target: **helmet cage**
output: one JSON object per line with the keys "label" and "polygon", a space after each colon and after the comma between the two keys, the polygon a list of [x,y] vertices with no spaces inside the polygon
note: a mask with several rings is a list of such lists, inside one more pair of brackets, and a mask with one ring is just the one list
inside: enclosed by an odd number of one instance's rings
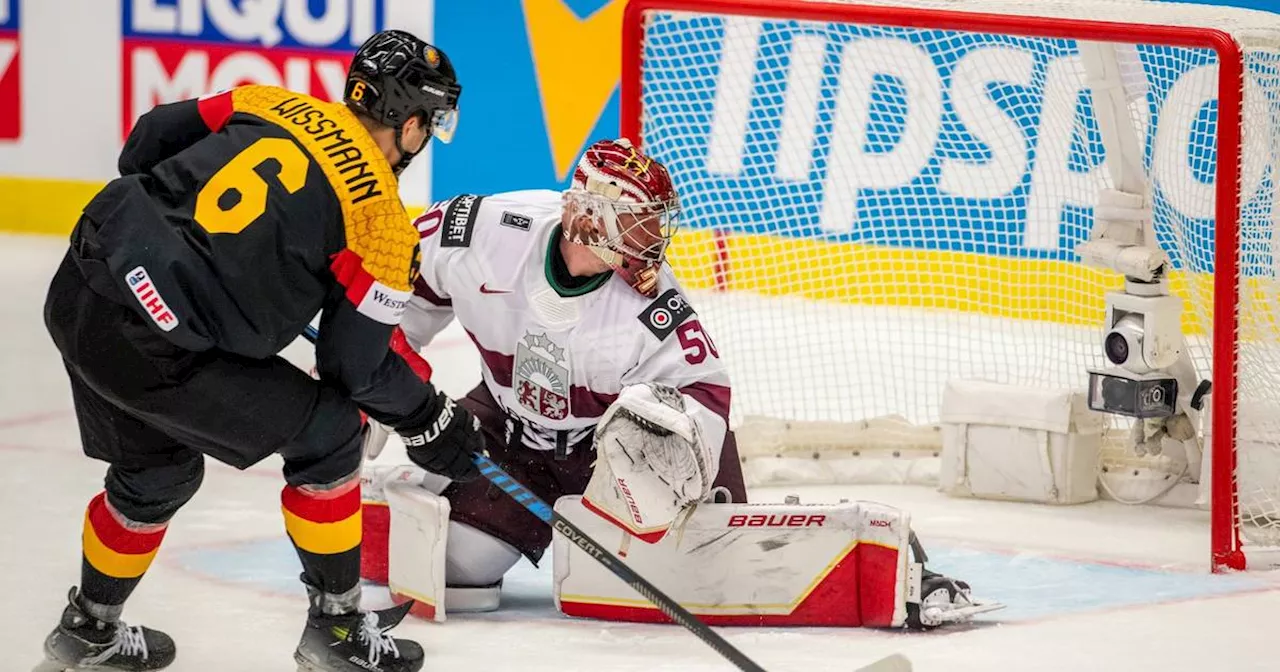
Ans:
{"label": "helmet cage", "polygon": [[659,271],[671,238],[679,228],[681,209],[676,191],[664,166],[641,153],[625,138],[598,141],[589,146],[578,162],[569,189],[563,193],[567,225],[564,234],[569,240],[585,245],[641,294],[651,296],[656,294]]}
{"label": "helmet cage", "polygon": [[589,179],[586,190],[573,188],[565,192],[566,207],[570,209],[571,221],[577,222],[584,218],[589,224],[588,228],[578,225],[569,233],[574,241],[589,246],[614,268],[629,259],[644,265],[659,266],[665,261],[665,252],[680,223],[680,207],[677,199],[645,203],[617,199],[620,195],[621,189],[615,185]]}

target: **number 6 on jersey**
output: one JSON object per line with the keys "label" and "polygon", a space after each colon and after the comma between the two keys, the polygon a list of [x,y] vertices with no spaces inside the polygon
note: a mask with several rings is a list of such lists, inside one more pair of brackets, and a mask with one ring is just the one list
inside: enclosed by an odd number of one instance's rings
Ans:
{"label": "number 6 on jersey", "polygon": [[291,140],[283,138],[261,138],[236,155],[214,174],[198,194],[194,218],[208,233],[240,233],[265,212],[269,185],[257,169],[272,159],[280,165],[276,178],[288,193],[295,193],[305,185],[309,160],[306,154]]}

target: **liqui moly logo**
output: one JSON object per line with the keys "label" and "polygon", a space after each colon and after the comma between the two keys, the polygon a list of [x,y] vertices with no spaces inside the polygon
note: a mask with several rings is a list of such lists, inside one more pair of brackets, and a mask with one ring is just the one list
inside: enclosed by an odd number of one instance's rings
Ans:
{"label": "liqui moly logo", "polygon": [[149,316],[161,330],[167,332],[171,331],[178,326],[179,321],[167,305],[153,283],[144,267],[138,266],[125,276],[126,282],[134,295]]}
{"label": "liqui moly logo", "polygon": [[123,113],[125,135],[137,118],[158,104],[198,97],[205,93],[246,84],[271,84],[331,101],[342,99],[350,56],[363,41],[376,32],[387,27],[388,15],[406,16],[431,11],[429,0],[128,0],[123,0]]}
{"label": "liqui moly logo", "polygon": [[13,140],[21,137],[21,115],[20,46],[19,0],[0,0],[0,140]]}

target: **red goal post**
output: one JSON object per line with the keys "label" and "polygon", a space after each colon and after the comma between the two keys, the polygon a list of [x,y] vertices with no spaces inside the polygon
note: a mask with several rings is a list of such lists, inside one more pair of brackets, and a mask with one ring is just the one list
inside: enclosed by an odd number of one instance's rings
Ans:
{"label": "red goal post", "polygon": [[[953,354],[964,374],[999,378],[1002,356],[985,336],[953,335],[971,328],[970,312],[1029,333],[1046,323],[1101,327],[1102,296],[1117,280],[1080,270],[1069,249],[996,249],[1004,240],[1028,235],[1030,212],[1047,112],[1015,100],[1051,80],[1053,63],[1079,41],[1134,45],[1152,72],[1147,91],[1154,113],[1182,76],[1213,66],[1216,100],[1189,113],[1191,156],[1165,169],[1155,165],[1169,150],[1145,148],[1146,170],[1194,172],[1187,194],[1212,186],[1212,204],[1184,217],[1175,204],[1183,197],[1157,184],[1154,197],[1175,202],[1162,225],[1187,278],[1174,289],[1187,300],[1186,332],[1202,334],[1196,356],[1213,387],[1204,435],[1211,438],[1211,544],[1213,569],[1246,567],[1242,528],[1246,523],[1269,530],[1256,545],[1272,551],[1270,497],[1242,513],[1238,479],[1240,319],[1275,298],[1275,255],[1253,268],[1241,269],[1241,208],[1272,207],[1272,196],[1242,197],[1247,46],[1258,31],[1280,30],[1280,17],[1237,10],[1102,0],[1073,4],[969,0],[860,4],[775,0],[630,0],[623,21],[621,133],[638,141],[671,167],[688,214],[670,256],[682,283],[709,292],[696,300],[725,355],[733,375],[735,407],[745,398],[750,416],[769,404],[759,400],[800,394],[800,387],[819,386],[820,400],[845,398],[858,408],[866,386],[901,398],[888,412],[908,416],[940,394],[933,376],[956,376],[945,355],[912,371],[857,382],[838,380],[839,355],[809,369],[797,359],[766,366],[748,341],[778,330],[767,321],[793,310],[808,317],[801,328],[822,332],[823,316],[842,310],[875,311],[874,324],[896,324],[898,309],[965,312],[962,321],[910,323],[892,336]],[[991,139],[968,137],[953,93],[877,74],[869,80],[871,102],[856,108],[869,127],[853,135],[866,146],[839,145],[843,106],[842,51],[860,39],[900,39],[933,59],[945,90],[970,42],[1033,55],[1034,81],[1022,88],[993,80],[982,85],[990,100],[1006,95],[1004,115],[1021,128],[1029,155],[1009,192],[974,187],[983,198],[965,199],[941,188],[945,173],[998,160]],[[1044,338],[1029,336],[1025,343],[1072,342],[1076,353],[1033,381],[1068,385],[1101,355],[1098,329],[1090,335]],[[892,164],[913,128],[911,93],[923,90],[924,106],[942,100],[932,148],[910,154],[923,168]],[[876,333],[842,312],[828,323],[846,333],[794,348],[848,354],[850,339],[869,344]],[[887,412],[878,400],[863,415],[836,404],[816,417],[797,409],[779,414],[783,422],[855,423]],[[903,181],[832,184],[831,174],[869,157]],[[1029,292],[1049,298],[1028,311],[1020,297],[982,295],[1006,277],[1033,285]],[[1087,207],[1068,198],[1057,216],[1060,237],[1076,241],[1088,233],[1060,233],[1088,219]],[[1280,308],[1271,304],[1265,317],[1251,320],[1248,341],[1273,341]],[[1276,188],[1274,128],[1259,138],[1269,144],[1258,192]],[[1071,191],[1080,177],[1079,165],[1047,178],[1048,190]],[[1067,124],[1086,139],[1071,145],[1068,154],[1089,154],[1089,127],[1076,112]],[[758,41],[736,62],[723,54],[740,33]],[[731,76],[743,90],[730,111],[720,90]],[[813,90],[795,94],[803,55],[817,73],[804,79]],[[721,142],[720,126],[732,120],[747,139]],[[855,214],[852,230],[826,220],[831,211]],[[764,26],[751,32],[727,24],[742,17]],[[969,156],[947,156],[945,146],[968,146]],[[1159,133],[1151,120],[1143,141],[1154,144]],[[718,294],[743,296],[717,309]],[[1273,116],[1275,101],[1267,98],[1258,107]],[[1262,297],[1242,308],[1241,292]],[[1266,342],[1261,361],[1278,361]],[[924,278],[914,292],[902,290],[915,277]],[[998,231],[984,228],[986,216],[1001,223]],[[1084,159],[1085,173],[1106,172]],[[794,124],[806,114],[816,130]],[[785,43],[805,39],[808,52]],[[1276,398],[1265,390],[1255,395],[1267,403]],[[911,418],[925,426],[937,417]],[[810,144],[787,141],[798,133]],[[840,210],[834,200],[853,200]]]}

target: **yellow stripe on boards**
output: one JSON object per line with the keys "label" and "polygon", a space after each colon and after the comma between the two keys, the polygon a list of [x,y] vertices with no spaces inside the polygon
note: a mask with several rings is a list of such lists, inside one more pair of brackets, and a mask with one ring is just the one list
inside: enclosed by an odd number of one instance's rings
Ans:
{"label": "yellow stripe on boards", "polygon": [[85,205],[101,190],[105,183],[67,180],[7,176],[0,179],[0,230],[15,233],[67,236],[76,224]]}
{"label": "yellow stripe on boards", "polygon": [[[1105,316],[1105,293],[1124,288],[1121,275],[1069,261],[1019,258],[964,252],[913,249],[752,234],[727,234],[718,242],[710,231],[692,229],[679,232],[668,251],[671,266],[686,289],[717,290],[717,265],[721,266],[723,289],[772,296],[787,296],[836,303],[944,310],[1072,325],[1101,327]],[[1212,322],[1213,275],[1176,272],[1170,275],[1171,292],[1188,301],[1182,317],[1185,334],[1209,334]],[[1257,301],[1276,294],[1276,282],[1272,279],[1249,279],[1243,293]],[[1277,329],[1276,318],[1242,315],[1242,336],[1258,329]]]}
{"label": "yellow stripe on boards", "polygon": [[282,508],[287,531],[296,546],[302,550],[316,554],[333,554],[345,552],[359,545],[362,539],[362,517],[358,509],[356,513],[341,521],[325,523],[311,522]]}
{"label": "yellow stripe on boards", "polygon": [[82,536],[83,552],[90,565],[103,574],[114,578],[129,579],[140,577],[147,571],[159,548],[143,554],[127,554],[116,552],[105,545],[98,537],[90,521],[86,515]]}
{"label": "yellow stripe on boards", "polygon": [[[754,234],[725,235],[727,289],[776,296],[794,296],[838,303],[941,309],[1003,317],[1084,326],[1101,326],[1106,292],[1123,288],[1119,275],[1072,262],[1017,258],[972,253],[909,249]],[[101,182],[0,176],[0,231],[65,236],[75,225],[85,204],[105,185]],[[683,229],[674,239],[667,256],[686,289],[711,290],[716,288],[715,266],[720,258],[715,237],[707,229]],[[1280,334],[1279,282],[1266,278],[1249,278],[1241,289],[1240,341],[1274,342]],[[1189,301],[1183,316],[1183,330],[1186,335],[1207,335],[1211,330],[1213,275],[1178,273],[1171,274],[1171,292]]]}

